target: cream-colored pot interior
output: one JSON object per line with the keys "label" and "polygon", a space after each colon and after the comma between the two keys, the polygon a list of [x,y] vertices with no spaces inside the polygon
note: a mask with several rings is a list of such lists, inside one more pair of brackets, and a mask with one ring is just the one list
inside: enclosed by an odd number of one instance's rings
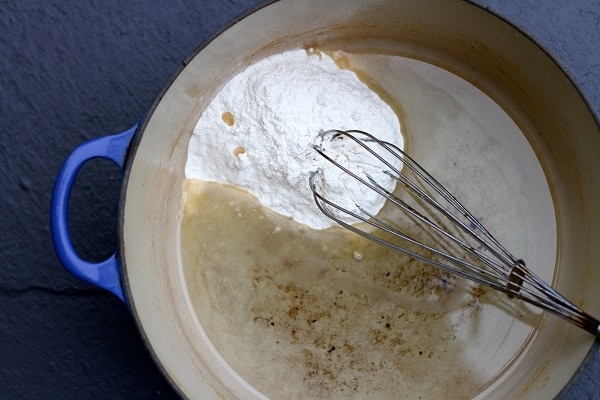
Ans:
{"label": "cream-colored pot interior", "polygon": [[[159,100],[138,133],[129,167],[122,207],[122,257],[127,294],[134,313],[159,363],[185,397],[201,399],[258,399],[262,395],[236,376],[209,341],[198,322],[186,289],[181,262],[180,235],[185,167],[189,137],[205,106],[224,83],[251,62],[286,49],[315,47],[335,49],[351,49],[355,46],[389,47],[400,54],[434,64],[452,72],[476,86],[499,104],[524,134],[524,141],[511,142],[504,154],[518,152],[527,143],[546,182],[552,216],[540,224],[552,240],[548,248],[534,250],[546,254],[555,272],[546,278],[565,295],[594,315],[600,315],[600,297],[595,294],[600,282],[600,210],[598,206],[600,189],[600,133],[592,114],[569,80],[547,55],[511,26],[484,10],[465,1],[379,0],[280,0],[252,13],[222,33],[191,58]],[[590,348],[593,337],[553,317],[544,318],[535,334],[528,338],[518,358],[504,368],[499,376],[477,396],[483,399],[547,399],[556,396],[572,376]],[[409,135],[409,151],[425,152]],[[513,178],[526,182],[527,174]]]}

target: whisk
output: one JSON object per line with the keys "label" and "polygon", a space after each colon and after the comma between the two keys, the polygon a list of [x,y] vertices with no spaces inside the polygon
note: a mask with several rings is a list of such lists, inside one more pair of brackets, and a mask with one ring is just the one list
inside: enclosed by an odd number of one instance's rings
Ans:
{"label": "whisk", "polygon": [[[330,130],[321,133],[322,142],[340,140],[353,141],[357,150],[373,157],[373,162],[381,163],[383,173],[395,180],[404,191],[388,190],[370,175],[363,172],[359,166],[333,158],[322,145],[313,145],[314,150],[335,166],[362,184],[385,198],[401,211],[402,221],[373,215],[359,204],[352,210],[327,197],[327,182],[323,181],[321,171],[310,174],[309,184],[317,206],[325,215],[344,227],[372,241],[425,263],[507,294],[511,298],[520,299],[565,319],[600,338],[600,322],[575,305],[527,268],[524,261],[515,257],[493,237],[491,233],[443,186],[412,158],[394,144],[380,140],[368,133],[357,130]],[[421,234],[415,234],[401,225],[403,219],[407,225],[417,226]],[[423,238],[433,239],[426,242]]]}

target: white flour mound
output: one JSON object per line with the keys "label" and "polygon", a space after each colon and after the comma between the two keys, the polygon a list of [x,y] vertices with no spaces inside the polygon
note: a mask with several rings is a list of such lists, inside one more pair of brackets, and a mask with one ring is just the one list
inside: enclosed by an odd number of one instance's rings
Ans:
{"label": "white flour mound", "polygon": [[[359,79],[353,71],[340,69],[330,57],[324,54],[310,54],[303,50],[294,50],[268,57],[252,65],[231,79],[214,98],[203,113],[196,126],[189,144],[186,177],[235,185],[254,195],[266,206],[314,229],[323,229],[336,224],[321,213],[315,204],[308,183],[311,172],[321,170],[327,197],[356,212],[356,203],[373,215],[384,205],[384,198],[340,172],[311,148],[313,144],[321,145],[320,133],[329,129],[361,129],[403,149],[403,141],[398,118],[391,108]],[[382,166],[375,165],[372,157],[356,155],[352,160],[361,171],[377,178],[377,182],[391,191],[396,183],[382,173]],[[348,146],[328,148],[328,155],[338,160],[347,159]]]}

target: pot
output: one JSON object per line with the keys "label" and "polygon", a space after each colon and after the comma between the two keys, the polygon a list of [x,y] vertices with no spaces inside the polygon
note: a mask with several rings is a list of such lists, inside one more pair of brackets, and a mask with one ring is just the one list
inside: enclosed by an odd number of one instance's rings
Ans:
{"label": "pot", "polygon": [[[76,149],[66,161],[58,177],[52,204],[52,231],[58,255],[66,268],[79,278],[109,290],[128,304],[154,356],[169,379],[184,397],[207,399],[253,399],[266,397],[235,370],[212,343],[197,315],[187,286],[180,245],[187,147],[193,129],[207,103],[229,78],[256,60],[290,49],[312,47],[349,50],[380,48],[445,69],[478,88],[502,107],[522,133],[522,138],[506,145],[509,155],[527,146],[544,181],[551,218],[540,223],[550,231],[549,246],[543,248],[554,268],[548,277],[561,292],[594,315],[600,314],[600,298],[593,293],[600,282],[600,248],[594,245],[600,238],[600,209],[598,203],[600,164],[596,149],[600,148],[600,128],[579,92],[552,59],[532,41],[509,24],[485,10],[466,1],[356,0],[341,2],[332,0],[282,1],[271,2],[239,20],[191,56],[159,96],[147,116],[128,131],[87,142]],[[546,399],[558,396],[587,357],[599,357],[593,337],[549,316],[523,340],[517,355],[474,395],[482,399]],[[96,156],[110,159],[125,170],[119,217],[119,247],[113,256],[99,264],[79,259],[70,240],[66,215],[70,188],[82,164]],[[420,152],[418,139],[409,137],[410,150]],[[517,182],[524,183],[528,174],[523,174]]]}

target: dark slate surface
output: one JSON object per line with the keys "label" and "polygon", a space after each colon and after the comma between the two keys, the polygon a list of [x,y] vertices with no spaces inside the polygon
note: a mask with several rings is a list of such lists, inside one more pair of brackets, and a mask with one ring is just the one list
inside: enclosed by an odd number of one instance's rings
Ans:
{"label": "dark slate surface", "polygon": [[[85,140],[128,129],[148,110],[159,90],[189,53],[229,21],[257,4],[259,0],[172,0],[168,1],[118,0],[0,0],[0,161],[2,166],[0,208],[0,399],[173,399],[177,397],[148,354],[128,310],[115,297],[72,278],[57,261],[50,237],[48,211],[54,179],[67,154]],[[594,112],[600,116],[600,2],[581,0],[524,1],[480,0],[481,4],[501,14],[539,41],[566,69],[585,94]],[[70,208],[70,222],[79,252],[88,259],[99,260],[111,253],[116,243],[115,232],[120,173],[110,162],[87,163],[76,182]],[[595,358],[567,397],[573,399],[599,399],[600,357],[596,348]]]}

